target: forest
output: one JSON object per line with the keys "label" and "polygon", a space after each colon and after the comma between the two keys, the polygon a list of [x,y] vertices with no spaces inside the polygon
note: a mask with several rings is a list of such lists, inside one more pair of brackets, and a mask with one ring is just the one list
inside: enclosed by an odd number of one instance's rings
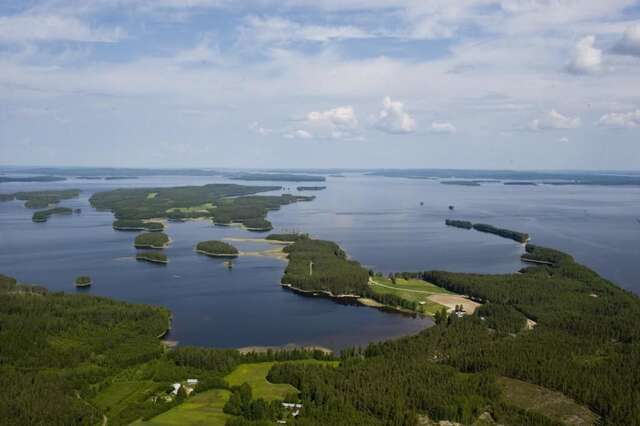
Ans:
{"label": "forest", "polygon": [[118,219],[113,222],[113,229],[121,231],[141,231],[158,232],[164,230],[164,224],[161,222],[150,221],[146,221],[135,219]]}
{"label": "forest", "polygon": [[278,241],[293,242],[304,239],[309,239],[309,235],[302,233],[275,233],[267,235],[266,239],[269,240]]}
{"label": "forest", "polygon": [[336,244],[330,241],[316,240],[305,238],[283,248],[288,255],[289,262],[282,278],[282,283],[291,286],[296,289],[306,291],[323,291],[335,296],[340,295],[362,295],[368,291],[368,271],[361,266],[358,262],[347,259],[345,252]]}
{"label": "forest", "polygon": [[237,248],[232,245],[222,241],[212,240],[199,242],[196,246],[196,251],[211,256],[237,256],[239,252]]}
{"label": "forest", "polygon": [[[415,424],[425,415],[434,420],[452,420],[469,424],[488,413],[495,422],[503,424],[551,425],[560,422],[549,413],[524,409],[511,403],[496,385],[501,376],[517,379],[558,391],[589,407],[605,425],[625,425],[640,424],[640,347],[639,340],[640,300],[631,293],[617,287],[562,252],[528,244],[526,256],[552,264],[525,268],[519,273],[499,275],[468,274],[434,271],[400,274],[418,277],[452,291],[467,295],[484,304],[475,314],[459,318],[445,313],[444,320],[415,336],[343,352],[343,365],[337,369],[288,365],[273,367],[269,379],[276,383],[289,383],[302,391],[300,396],[305,407],[303,424]],[[535,322],[533,327],[526,327],[526,319]]]}
{"label": "forest", "polygon": [[[168,352],[159,338],[165,334],[170,323],[170,312],[163,308],[115,301],[107,298],[76,294],[52,293],[41,287],[17,283],[15,279],[0,274],[0,387],[0,423],[9,426],[40,425],[126,425],[137,420],[147,420],[186,401],[186,396],[183,392],[170,399],[171,384],[195,376],[199,381],[193,392],[200,393],[212,388],[233,390],[223,378],[241,364],[272,361],[282,362],[306,359],[330,360],[335,358],[323,352],[299,349],[242,354],[236,350],[180,347]],[[255,408],[245,412],[254,418],[266,418],[271,414],[260,410],[262,403],[258,399],[247,404]],[[136,390],[128,398],[122,399],[122,390]]]}

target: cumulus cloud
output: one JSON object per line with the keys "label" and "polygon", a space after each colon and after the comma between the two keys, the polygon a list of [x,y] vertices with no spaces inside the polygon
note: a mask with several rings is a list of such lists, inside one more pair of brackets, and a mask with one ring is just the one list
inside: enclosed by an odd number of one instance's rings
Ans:
{"label": "cumulus cloud", "polygon": [[627,27],[622,37],[614,47],[613,51],[620,54],[640,57],[640,24],[635,24]]}
{"label": "cumulus cloud", "polygon": [[554,109],[553,109],[543,117],[531,121],[528,126],[530,130],[535,131],[553,129],[574,129],[580,127],[581,123],[580,117],[574,117],[566,116],[558,112]]}
{"label": "cumulus cloud", "polygon": [[5,43],[35,41],[41,42],[52,41],[101,42],[115,42],[125,37],[125,32],[119,27],[111,29],[93,28],[74,17],[51,15],[17,15],[0,17],[0,41]]}
{"label": "cumulus cloud", "polygon": [[313,111],[308,113],[305,118],[298,123],[295,127],[285,132],[284,136],[288,138],[307,139],[343,139],[347,140],[360,139],[359,130],[359,123],[353,107],[349,106],[343,106],[324,111]]}
{"label": "cumulus cloud", "polygon": [[598,124],[602,126],[610,127],[627,128],[640,128],[640,110],[637,110],[628,112],[608,113],[604,115],[599,119]]}
{"label": "cumulus cloud", "polygon": [[598,49],[594,47],[595,40],[595,36],[589,35],[579,40],[573,50],[571,59],[566,68],[568,72],[575,74],[587,74],[599,71],[602,63],[602,50]]}
{"label": "cumulus cloud", "polygon": [[383,132],[394,134],[406,134],[415,132],[416,128],[416,123],[413,117],[404,110],[404,104],[398,101],[394,101],[388,96],[383,99],[383,108],[374,119],[374,127]]}
{"label": "cumulus cloud", "polygon": [[452,123],[448,122],[432,122],[431,127],[431,131],[435,133],[455,134],[457,131],[457,129]]}

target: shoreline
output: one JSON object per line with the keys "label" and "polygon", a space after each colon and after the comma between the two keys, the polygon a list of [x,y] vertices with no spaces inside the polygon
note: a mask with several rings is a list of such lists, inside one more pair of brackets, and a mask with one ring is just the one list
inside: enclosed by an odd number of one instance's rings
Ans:
{"label": "shoreline", "polygon": [[415,316],[423,318],[432,318],[432,315],[424,314],[396,306],[389,305],[381,303],[373,299],[354,294],[340,294],[336,295],[329,291],[325,290],[303,290],[286,283],[281,283],[281,286],[297,293],[318,297],[323,297],[336,300],[349,300],[355,302],[361,306],[373,308],[385,311],[390,311],[401,314]]}
{"label": "shoreline", "polygon": [[140,256],[136,256],[136,260],[139,261],[143,261],[151,263],[160,264],[165,265],[169,263],[169,260],[159,260]]}
{"label": "shoreline", "polygon": [[239,256],[240,252],[234,254],[214,253],[207,252],[203,250],[194,249],[195,252],[198,253],[211,257],[228,258],[234,258]]}

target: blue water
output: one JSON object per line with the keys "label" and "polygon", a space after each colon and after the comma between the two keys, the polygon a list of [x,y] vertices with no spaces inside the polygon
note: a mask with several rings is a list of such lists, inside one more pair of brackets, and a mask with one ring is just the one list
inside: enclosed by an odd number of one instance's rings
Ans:
{"label": "blue water", "polygon": [[[82,188],[81,198],[64,201],[60,205],[83,209],[80,215],[52,217],[47,223],[31,223],[31,212],[18,201],[0,204],[0,272],[17,277],[20,281],[41,284],[53,290],[74,292],[73,278],[84,273],[92,276],[94,284],[88,292],[124,300],[168,306],[175,318],[170,338],[180,343],[220,347],[238,347],[254,345],[315,344],[337,349],[414,333],[432,324],[429,319],[417,319],[364,307],[338,304],[326,299],[300,296],[278,286],[286,263],[280,260],[263,257],[240,257],[231,272],[224,267],[222,260],[195,254],[193,248],[197,241],[230,237],[259,237],[267,234],[253,233],[236,228],[216,227],[205,221],[170,223],[167,232],[174,241],[166,251],[171,263],[165,266],[135,261],[134,233],[113,231],[111,213],[93,211],[87,202],[92,192],[127,186],[170,186],[225,182],[216,178],[172,176],[120,181],[73,180],[51,183],[0,184],[0,193],[20,190]],[[640,225],[635,218],[640,215],[640,188],[571,186],[506,186],[492,183],[479,187],[443,186],[436,181],[351,175],[342,178],[328,178],[326,190],[310,193],[318,197],[314,201],[286,206],[268,216],[278,231],[300,231],[338,242],[352,257],[367,266],[383,273],[435,269],[472,272],[503,273],[520,269],[523,246],[496,236],[444,226],[444,218],[468,219],[531,233],[533,242],[565,250],[606,277],[640,294]],[[243,252],[270,248],[267,244],[235,243]]]}

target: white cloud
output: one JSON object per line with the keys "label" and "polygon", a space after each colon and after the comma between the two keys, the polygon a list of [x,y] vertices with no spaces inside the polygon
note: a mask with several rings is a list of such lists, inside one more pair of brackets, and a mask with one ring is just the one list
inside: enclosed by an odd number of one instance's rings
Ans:
{"label": "white cloud", "polygon": [[558,112],[554,109],[553,109],[542,118],[532,120],[528,126],[530,130],[535,131],[553,129],[574,129],[580,127],[581,123],[580,117],[574,117],[566,116]]}
{"label": "white cloud", "polygon": [[349,140],[360,139],[359,130],[359,123],[354,110],[351,106],[342,106],[336,108],[324,111],[312,111],[292,129],[285,132],[284,136],[288,138],[311,139],[342,139]]}
{"label": "white cloud", "polygon": [[602,50],[598,49],[594,47],[595,40],[595,36],[590,35],[580,39],[573,49],[572,57],[566,68],[570,73],[579,74],[585,74],[594,73],[600,70],[602,59]]}
{"label": "white cloud", "polygon": [[561,143],[567,143],[569,142],[569,138],[565,137],[562,137],[557,140]]}
{"label": "white cloud", "polygon": [[439,133],[454,134],[457,132],[457,129],[452,123],[448,122],[432,122],[431,127],[431,131],[435,133]]}
{"label": "white cloud", "polygon": [[262,127],[258,122],[254,122],[250,124],[249,124],[248,128],[253,132],[254,132],[262,136],[267,136],[273,133],[274,131],[273,129]]}
{"label": "white cloud", "polygon": [[404,109],[404,105],[402,102],[390,100],[392,99],[388,96],[383,99],[383,108],[374,120],[374,125],[377,129],[387,133],[396,134],[406,134],[415,132],[416,128],[416,122]]}
{"label": "white cloud", "polygon": [[599,119],[598,124],[602,126],[610,127],[629,128],[640,128],[640,110],[635,110],[635,111],[615,113],[608,113],[604,115]]}
{"label": "white cloud", "polygon": [[633,56],[640,56],[640,24],[635,24],[626,28],[626,29],[622,37],[614,47],[613,50],[616,53]]}
{"label": "white cloud", "polygon": [[251,16],[246,19],[246,25],[241,28],[241,34],[246,39],[253,40],[257,40],[264,43],[286,43],[296,41],[328,42],[332,40],[347,39],[359,39],[372,37],[364,30],[351,26],[334,26],[312,25],[303,25],[284,18],[276,17],[267,17]]}
{"label": "white cloud", "polygon": [[112,29],[92,28],[74,17],[51,15],[17,15],[0,17],[0,42],[6,43],[36,41],[40,42],[55,41],[98,42],[115,42],[125,37],[125,32],[118,27]]}

